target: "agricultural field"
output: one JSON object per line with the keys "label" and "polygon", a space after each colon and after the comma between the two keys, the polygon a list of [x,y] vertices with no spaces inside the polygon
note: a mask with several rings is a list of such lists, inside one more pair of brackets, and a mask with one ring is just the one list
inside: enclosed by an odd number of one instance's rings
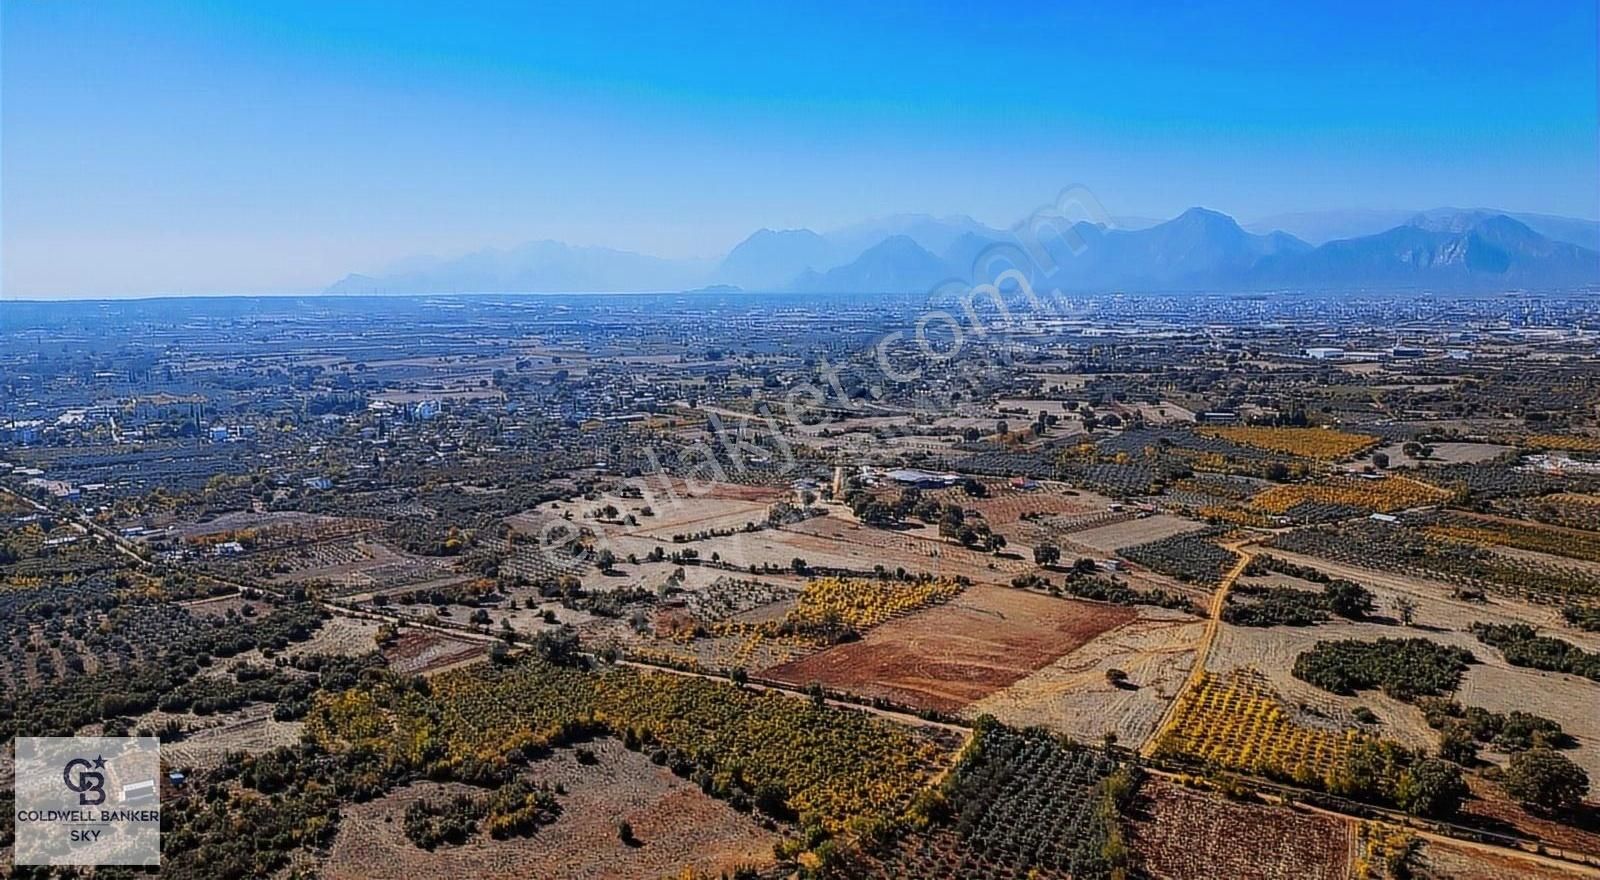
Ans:
{"label": "agricultural field", "polygon": [[1523,519],[1530,519],[1557,526],[1594,532],[1600,530],[1600,495],[1572,493],[1553,493],[1533,499],[1520,499],[1501,502],[1499,508],[1509,515]]}
{"label": "agricultural field", "polygon": [[486,656],[488,648],[481,643],[452,638],[435,632],[419,630],[407,630],[381,646],[381,652],[389,668],[403,674],[425,674],[442,670]]}
{"label": "agricultural field", "polygon": [[1591,605],[1600,600],[1600,573],[1582,562],[1545,555],[1499,553],[1470,542],[1428,534],[1404,524],[1365,521],[1297,530],[1272,537],[1273,550],[1444,582],[1455,588],[1483,591],[1510,598],[1560,605]]}
{"label": "agricultural field", "polygon": [[1426,457],[1413,457],[1407,454],[1406,444],[1396,442],[1374,450],[1374,456],[1380,453],[1388,457],[1390,468],[1426,468],[1465,464],[1479,464],[1491,461],[1501,456],[1515,451],[1515,447],[1490,443],[1436,442],[1428,444],[1430,452]]}
{"label": "agricultural field", "polygon": [[1194,686],[1179,695],[1170,725],[1156,742],[1155,754],[1288,780],[1315,787],[1331,786],[1346,771],[1351,750],[1361,737],[1357,731],[1297,717],[1263,675],[1253,670],[1237,670],[1226,675],[1203,672]]}
{"label": "agricultural field", "polygon": [[1109,878],[1127,870],[1132,862],[1126,839],[1124,811],[1132,804],[1141,781],[1139,774],[1098,749],[1060,741],[1036,731],[1014,731],[982,718],[960,760],[920,811],[927,826],[869,847],[850,867],[849,876],[930,880],[952,876],[1006,880],[1033,878]]}
{"label": "agricultural field", "polygon": [[[167,880],[343,878],[889,878],[1001,880],[1364,880],[1600,876],[1600,453],[1595,390],[1600,303],[1519,296],[1326,303],[1308,296],[1062,298],[1071,316],[962,338],[961,358],[931,362],[906,335],[925,299],[708,293],[620,296],[386,297],[272,301],[240,312],[172,300],[15,309],[25,330],[1,323],[0,474],[0,725],[8,735],[154,734],[185,781],[164,788]],[[878,376],[877,343],[895,338],[904,379]],[[1338,361],[1306,356],[1311,341],[1361,354]],[[0,753],[0,808],[15,780]]]}
{"label": "agricultural field", "polygon": [[1194,662],[1206,623],[1182,612],[1141,606],[1135,619],[1100,636],[1010,685],[973,702],[962,713],[967,716],[990,715],[1010,726],[1022,728],[1039,726],[1084,742],[1100,742],[1109,734],[1128,747],[1137,747],[1153,735],[1164,712],[1180,690]]}
{"label": "agricultural field", "polygon": [[1163,779],[1151,779],[1141,788],[1139,805],[1134,809],[1129,839],[1144,871],[1154,880],[1207,880],[1224,877],[1248,880],[1339,880],[1347,875],[1354,831],[1351,822],[1278,806],[1232,802],[1220,796],[1189,789]]}
{"label": "agricultural field", "polygon": [[1132,546],[1149,543],[1179,536],[1204,529],[1203,524],[1170,515],[1158,514],[1136,518],[1131,518],[1126,521],[1074,532],[1070,536],[1071,542],[1108,555]]}
{"label": "agricultural field", "polygon": [[[228,753],[241,751],[255,753],[293,744],[299,741],[303,728],[303,722],[274,719],[271,705],[259,704],[236,711],[203,719],[186,719],[185,732],[179,741],[162,745],[163,759],[170,765],[190,772],[216,767]],[[139,725],[159,730],[169,716],[158,711],[140,717]]]}
{"label": "agricultural field", "polygon": [[1448,513],[1421,527],[1423,534],[1440,539],[1488,547],[1505,547],[1600,563],[1600,533],[1578,529],[1536,525],[1505,518],[1457,513]]}
{"label": "agricultural field", "polygon": [[[769,868],[780,835],[762,826],[756,817],[739,812],[609,737],[584,746],[594,762],[580,761],[576,749],[561,749],[536,764],[527,774],[545,785],[560,786],[558,819],[527,837],[493,840],[483,832],[461,844],[422,850],[403,835],[403,816],[411,803],[475,790],[459,783],[418,782],[375,800],[349,808],[325,859],[318,864],[323,876],[350,880],[404,877],[420,880],[454,880],[466,876],[509,876],[549,878],[623,878],[676,876],[686,866],[711,877],[740,868]],[[638,844],[618,840],[618,822],[630,824]]]}
{"label": "agricultural field", "polygon": [[[593,672],[527,658],[507,668],[475,667],[443,673],[432,678],[430,695],[421,699],[397,680],[384,687],[348,691],[319,700],[308,720],[308,731],[318,743],[330,748],[369,747],[398,761],[437,772],[500,759],[513,748],[532,749],[555,746],[596,728],[621,736],[689,773],[698,769],[723,795],[751,800],[767,790],[781,792],[782,810],[834,833],[861,823],[882,822],[905,808],[949,756],[934,740],[855,711],[831,708],[774,692],[752,692],[707,679],[619,667]],[[426,742],[438,742],[441,757],[429,758]]]}
{"label": "agricultural field", "polygon": [[1196,428],[1199,435],[1217,438],[1241,445],[1274,452],[1321,460],[1335,460],[1347,458],[1376,444],[1379,439],[1373,436],[1321,428],[1215,427]]}
{"label": "agricultural field", "polygon": [[1577,873],[1577,868],[1557,862],[1535,860],[1517,853],[1440,842],[1431,840],[1422,843],[1413,859],[1415,876],[1429,880],[1502,880],[1513,877],[1529,880],[1568,880],[1576,876],[1593,876],[1592,873]]}
{"label": "agricultural field", "polygon": [[1174,536],[1122,548],[1118,552],[1123,558],[1158,573],[1172,577],[1183,583],[1206,588],[1216,585],[1239,560],[1238,554],[1220,545],[1212,530],[1181,533]]}
{"label": "agricultural field", "polygon": [[1250,498],[1246,507],[1269,514],[1306,516],[1306,506],[1329,506],[1359,512],[1387,513],[1408,508],[1443,503],[1451,497],[1448,491],[1403,476],[1389,475],[1380,477],[1333,475],[1314,482],[1289,484],[1272,487]]}
{"label": "agricultural field", "polygon": [[885,699],[919,709],[955,711],[1011,685],[1137,617],[1131,608],[1055,598],[1013,589],[975,585],[944,604],[878,626],[857,641],[848,642],[763,671],[761,676],[801,686],[817,681],[829,689]]}
{"label": "agricultural field", "polygon": [[1595,454],[1600,452],[1600,436],[1568,434],[1531,434],[1518,438],[1517,445],[1525,448],[1543,450],[1556,450]]}

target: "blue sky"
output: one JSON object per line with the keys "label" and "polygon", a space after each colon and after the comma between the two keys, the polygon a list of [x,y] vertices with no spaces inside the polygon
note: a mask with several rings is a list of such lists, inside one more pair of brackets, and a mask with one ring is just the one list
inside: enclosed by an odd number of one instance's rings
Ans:
{"label": "blue sky", "polygon": [[316,290],[350,271],[374,271],[413,254],[447,255],[545,237],[675,256],[717,256],[758,226],[827,228],[893,212],[965,213],[1004,226],[1073,184],[1088,186],[1113,213],[1165,217],[1197,203],[1246,219],[1295,210],[1472,205],[1590,217],[1600,216],[1595,2],[1284,3],[878,4],[868,10],[821,4],[606,4],[211,3],[9,0],[0,5],[0,215],[5,296],[55,296]]}

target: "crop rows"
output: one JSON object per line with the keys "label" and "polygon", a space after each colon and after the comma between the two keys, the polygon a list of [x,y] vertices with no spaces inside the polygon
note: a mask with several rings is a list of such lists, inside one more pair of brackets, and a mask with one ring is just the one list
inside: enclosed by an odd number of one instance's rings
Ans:
{"label": "crop rows", "polygon": [[875,626],[901,614],[932,604],[943,603],[960,593],[962,587],[953,581],[939,580],[902,581],[828,577],[813,579],[806,584],[790,617],[798,622],[811,623],[834,621],[862,630]]}
{"label": "crop rows", "polygon": [[608,731],[682,774],[702,776],[706,790],[723,795],[777,800],[804,822],[835,832],[888,820],[905,807],[943,757],[939,747],[900,727],[857,711],[842,710],[773,692],[749,692],[723,682],[621,667],[592,671],[527,659],[507,668],[478,667],[440,674],[427,694],[398,679],[320,698],[308,721],[308,731],[325,745],[368,745],[401,765],[436,772],[504,761],[513,748],[534,749],[560,744],[587,731]]}
{"label": "crop rows", "polygon": [[1343,772],[1353,745],[1360,737],[1355,730],[1339,732],[1297,723],[1288,716],[1280,699],[1259,671],[1238,669],[1226,677],[1204,672],[1195,686],[1185,690],[1179,698],[1170,727],[1160,736],[1157,754],[1219,767],[1325,786]]}
{"label": "crop rows", "polygon": [[1385,512],[1424,505],[1441,503],[1449,498],[1449,493],[1436,487],[1403,477],[1392,476],[1379,479],[1370,479],[1354,476],[1332,476],[1318,482],[1289,484],[1272,487],[1254,496],[1248,504],[1253,508],[1277,515],[1298,511],[1301,505],[1313,503],[1360,511]]}
{"label": "crop rows", "polygon": [[1432,537],[1484,546],[1503,546],[1590,561],[1600,561],[1600,535],[1574,533],[1523,523],[1478,519],[1462,514],[1451,514],[1423,527],[1422,531]]}
{"label": "crop rows", "polygon": [[1600,600],[1600,576],[1580,567],[1502,556],[1470,544],[1427,536],[1403,526],[1362,521],[1324,527],[1304,529],[1274,536],[1272,546],[1348,564],[1435,579],[1458,586],[1477,588],[1545,603],[1591,604]]}
{"label": "crop rows", "polygon": [[1533,499],[1520,499],[1502,503],[1501,508],[1510,515],[1554,525],[1591,531],[1600,531],[1600,495],[1569,493],[1557,493]]}
{"label": "crop rows", "polygon": [[1105,871],[1102,849],[1116,817],[1106,815],[1101,806],[1105,782],[1119,766],[1101,751],[1062,743],[1040,732],[1020,732],[995,725],[982,727],[973,747],[952,774],[945,792],[954,812],[954,827],[968,848],[1019,868],[1039,867],[1067,872],[1076,877],[1095,876]]}
{"label": "crop rows", "polygon": [[1379,439],[1369,435],[1353,434],[1335,430],[1318,428],[1270,427],[1213,427],[1197,429],[1199,434],[1223,439],[1233,443],[1274,452],[1321,460],[1335,460],[1349,457],[1376,444]]}
{"label": "crop rows", "polygon": [[1482,500],[1539,496],[1554,492],[1587,492],[1600,490],[1600,476],[1589,474],[1559,474],[1540,471],[1529,466],[1502,462],[1476,463],[1426,469],[1418,478],[1451,492]]}
{"label": "crop rows", "polygon": [[1216,544],[1208,532],[1195,532],[1166,538],[1118,550],[1118,554],[1131,561],[1184,582],[1205,585],[1215,585],[1238,558],[1234,553]]}
{"label": "crop rows", "polygon": [[793,598],[797,594],[793,589],[759,580],[719,577],[704,590],[685,592],[682,597],[688,612],[698,622],[708,625],[722,621],[750,610]]}

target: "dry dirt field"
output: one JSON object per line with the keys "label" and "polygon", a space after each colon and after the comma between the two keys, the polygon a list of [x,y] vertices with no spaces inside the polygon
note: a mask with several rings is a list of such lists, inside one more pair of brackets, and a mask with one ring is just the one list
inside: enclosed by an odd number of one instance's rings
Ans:
{"label": "dry dirt field", "polygon": [[816,681],[827,687],[871,697],[883,697],[919,708],[953,711],[1006,687],[1137,616],[1133,609],[1057,598],[1013,589],[979,585],[965,591],[951,602],[885,623],[869,631],[861,640],[836,646],[765,671],[764,676],[800,685]]}
{"label": "dry dirt field", "polygon": [[1600,870],[1584,870],[1576,866],[1558,867],[1519,856],[1512,852],[1492,853],[1481,849],[1429,840],[1425,842],[1416,860],[1419,868],[1418,876],[1427,880],[1506,880],[1513,877],[1522,880],[1572,880],[1576,878],[1600,877]]}
{"label": "dry dirt field", "polygon": [[[190,731],[180,741],[161,745],[163,763],[175,768],[201,769],[218,765],[228,752],[241,751],[255,753],[300,742],[302,722],[275,721],[272,717],[274,706],[259,703],[233,712],[201,717],[185,713],[177,716]],[[165,713],[154,711],[138,718],[140,724],[161,725],[169,716]]]}
{"label": "dry dirt field", "polygon": [[1474,777],[1468,777],[1469,786],[1475,796],[1463,804],[1461,821],[1467,824],[1478,824],[1495,831],[1539,842],[1543,845],[1585,854],[1593,858],[1600,858],[1600,814],[1591,804],[1584,819],[1574,822],[1558,821],[1531,813],[1509,800],[1497,786]]}
{"label": "dry dirt field", "polygon": [[926,493],[930,497],[968,509],[977,509],[993,528],[1018,521],[1026,514],[1050,516],[1066,516],[1108,510],[1113,500],[1085,490],[1074,490],[1065,484],[1046,481],[1031,489],[1012,488],[1005,480],[984,481],[990,492],[989,497],[973,498],[958,488],[938,490]]}
{"label": "dry dirt field", "polygon": [[[459,847],[444,846],[430,852],[415,847],[403,834],[403,818],[407,804],[425,797],[440,798],[469,788],[458,784],[420,783],[371,802],[348,807],[321,874],[331,880],[396,880],[462,880],[466,878],[537,878],[541,880],[675,877],[684,865],[713,876],[743,865],[770,866],[778,834],[760,827],[757,820],[703,794],[697,787],[609,739],[590,744],[599,762],[591,767],[579,764],[572,750],[563,750],[531,766],[530,775],[536,780],[565,786],[567,793],[558,797],[563,812],[556,820],[528,837],[494,841],[482,834]],[[618,822],[630,822],[640,845],[630,846],[618,840]]]}
{"label": "dry dirt field", "polygon": [[[1403,452],[1404,443],[1396,443],[1384,446],[1375,451],[1388,455],[1391,469],[1404,468],[1431,467],[1463,463],[1476,463],[1490,460],[1506,452],[1512,451],[1512,447],[1483,443],[1440,442],[1432,444],[1433,454],[1429,459],[1412,459]],[[1360,470],[1361,462],[1351,464],[1351,469]]]}
{"label": "dry dirt field", "polygon": [[1131,843],[1148,875],[1155,880],[1342,880],[1347,876],[1354,835],[1351,823],[1325,816],[1303,813],[1283,807],[1237,803],[1157,779],[1143,786],[1143,815],[1132,823]]}
{"label": "dry dirt field", "polygon": [[[320,654],[343,656],[361,656],[377,649],[375,637],[380,624],[374,621],[343,616],[336,614],[324,620],[321,627],[306,641],[292,645],[283,653],[290,658]],[[264,657],[259,649],[252,649],[213,666],[213,674],[220,674],[236,662],[267,665],[272,665],[272,660]]]}
{"label": "dry dirt field", "polygon": [[[1205,629],[1204,621],[1184,613],[1160,608],[1141,607],[1135,620],[1108,631],[1018,681],[967,706],[962,713],[970,718],[987,712],[1006,724],[1019,727],[1038,725],[1085,742],[1098,742],[1106,733],[1114,733],[1121,744],[1135,748],[1152,735],[1166,707],[1177,695],[1194,661],[1196,649]],[[1108,683],[1106,671],[1117,668],[1128,674],[1128,684],[1121,688]]]}
{"label": "dry dirt field", "polygon": [[451,560],[412,555],[381,542],[362,538],[336,540],[273,551],[268,555],[287,564],[290,570],[271,574],[273,583],[286,584],[327,581],[343,594],[355,595],[401,587],[413,587],[466,580],[466,576],[456,573]]}
{"label": "dry dirt field", "polygon": [[1157,514],[1077,532],[1070,534],[1071,541],[1109,555],[1119,549],[1203,529],[1204,524],[1165,514]]}

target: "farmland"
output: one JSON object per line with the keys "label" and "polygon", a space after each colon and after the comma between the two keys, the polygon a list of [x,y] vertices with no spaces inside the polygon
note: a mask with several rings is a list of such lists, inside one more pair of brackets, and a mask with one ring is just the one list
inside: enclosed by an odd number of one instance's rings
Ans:
{"label": "farmland", "polygon": [[[757,820],[705,795],[693,784],[611,739],[588,746],[597,761],[580,763],[575,749],[562,749],[538,765],[535,775],[544,783],[562,786],[559,820],[527,837],[495,842],[484,835],[462,844],[424,852],[403,837],[401,818],[408,804],[451,791],[472,791],[462,784],[420,782],[352,809],[321,870],[330,878],[408,877],[441,880],[479,873],[557,878],[664,876],[676,873],[684,864],[709,875],[742,867],[764,868],[771,863],[778,835],[762,827]],[[617,822],[628,821],[643,846],[630,846],[616,839]]]}
{"label": "farmland", "polygon": [[1297,880],[1301,878],[1337,880],[1346,876],[1353,832],[1350,823],[1322,816],[1229,801],[1213,795],[1208,796],[1162,780],[1154,780],[1143,786],[1139,819],[1132,824],[1131,842],[1149,876],[1163,880],[1199,880],[1218,877],[1251,878],[1255,880]]}
{"label": "farmland", "polygon": [[[1084,306],[1083,318],[979,338],[948,364],[900,347],[905,379],[877,377],[874,344],[918,316],[874,301],[767,311],[729,296],[710,325],[695,293],[681,296],[397,299],[393,326],[327,297],[338,316],[144,315],[91,358],[48,326],[0,336],[28,354],[3,360],[17,395],[0,403],[0,720],[12,734],[153,734],[184,781],[164,789],[167,877],[713,877],[1042,878],[1377,877],[1402,843],[1414,876],[1554,876],[1600,856],[1592,781],[1599,780],[1600,496],[1590,359],[1600,311],[1569,314],[1574,332],[1520,340],[1524,311],[1452,324],[1483,359],[1387,356],[1410,311],[1371,327],[1297,296]],[[1308,336],[1350,335],[1372,359],[1331,362],[1301,355]],[[1502,314],[1495,297],[1461,308]]]}
{"label": "farmland", "polygon": [[764,671],[764,676],[800,685],[815,681],[826,687],[888,699],[918,708],[954,711],[1018,681],[1136,617],[1131,609],[1053,598],[1003,588],[975,586],[946,604],[879,626],[858,641],[837,646]]}
{"label": "farmland", "polygon": [[1340,475],[1330,477],[1318,482],[1273,487],[1249,499],[1248,506],[1270,514],[1285,514],[1295,512],[1304,505],[1326,505],[1363,511],[1384,513],[1443,501],[1449,497],[1448,493],[1436,487],[1400,476],[1373,479]]}
{"label": "farmland", "polygon": [[1234,428],[1202,428],[1198,431],[1204,436],[1219,438],[1233,443],[1269,451],[1324,460],[1346,458],[1375,444],[1378,438],[1369,435],[1353,434],[1329,429],[1297,428],[1238,427]]}
{"label": "farmland", "polygon": [[1290,780],[1313,786],[1332,785],[1347,769],[1348,758],[1359,737],[1355,730],[1339,730],[1296,721],[1283,701],[1259,673],[1239,671],[1223,677],[1204,672],[1197,687],[1180,695],[1172,725],[1157,743],[1157,753]]}
{"label": "farmland", "polygon": [[954,876],[981,878],[1067,877],[1104,878],[1128,867],[1123,815],[1141,783],[1137,772],[1095,749],[1059,741],[1037,732],[1015,732],[982,718],[967,749],[922,810],[928,826],[867,850],[861,869],[863,876],[931,878]]}
{"label": "farmland", "polygon": [[628,735],[639,748],[648,743],[668,763],[699,769],[728,797],[742,790],[747,799],[768,788],[783,792],[783,805],[806,822],[837,832],[856,822],[882,821],[906,806],[913,793],[942,760],[937,745],[857,713],[821,707],[770,692],[752,694],[719,682],[620,668],[599,674],[528,660],[504,670],[476,668],[443,674],[432,679],[432,700],[421,702],[398,685],[378,691],[351,691],[326,697],[315,706],[307,726],[324,745],[369,746],[410,764],[424,761],[426,742],[436,741],[443,750],[437,761],[443,768],[499,759],[512,749],[560,744],[588,726]]}

